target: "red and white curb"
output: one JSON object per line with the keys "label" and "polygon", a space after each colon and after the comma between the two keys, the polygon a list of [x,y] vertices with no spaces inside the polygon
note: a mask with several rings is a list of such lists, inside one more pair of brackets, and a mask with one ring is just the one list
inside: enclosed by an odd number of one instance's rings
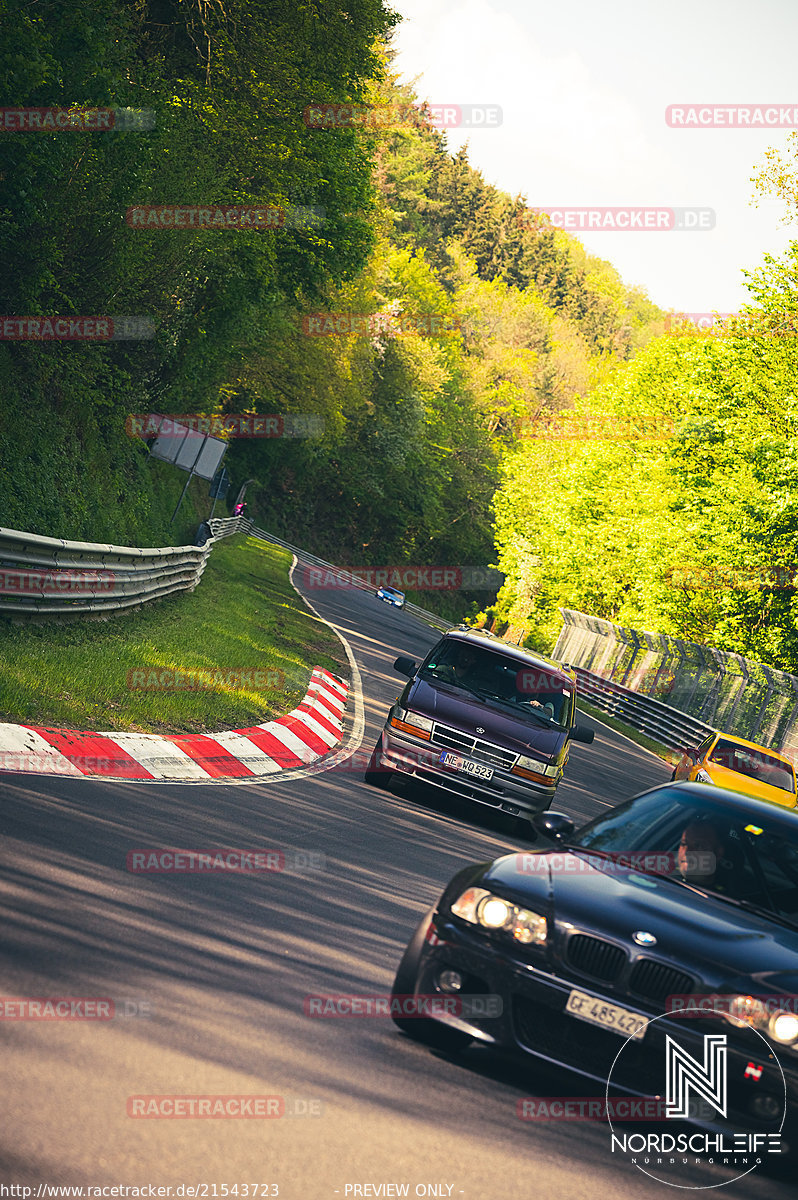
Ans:
{"label": "red and white curb", "polygon": [[315,667],[304,699],[293,711],[277,719],[248,728],[212,734],[167,736],[120,732],[97,733],[0,723],[0,771],[81,777],[98,776],[118,779],[187,782],[254,779],[309,765],[325,755],[341,741],[348,685],[321,667]]}

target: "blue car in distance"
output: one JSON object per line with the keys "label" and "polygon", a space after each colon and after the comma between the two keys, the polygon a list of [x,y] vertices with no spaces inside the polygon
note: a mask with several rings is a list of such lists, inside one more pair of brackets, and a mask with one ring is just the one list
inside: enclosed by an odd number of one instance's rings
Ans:
{"label": "blue car in distance", "polygon": [[376,597],[398,608],[404,608],[405,604],[405,594],[397,589],[388,586],[384,586],[377,589],[375,593]]}

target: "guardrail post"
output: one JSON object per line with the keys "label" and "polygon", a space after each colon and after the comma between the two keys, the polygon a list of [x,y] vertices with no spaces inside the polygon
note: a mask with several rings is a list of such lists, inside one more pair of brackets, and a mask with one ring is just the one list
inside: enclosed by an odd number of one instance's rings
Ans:
{"label": "guardrail post", "polygon": [[669,641],[666,635],[659,635],[659,639],[662,653],[662,659],[658,667],[653,681],[646,694],[654,697],[660,677],[669,664],[672,655],[670,649]]}
{"label": "guardrail post", "polygon": [[768,704],[774,690],[774,678],[772,673],[768,667],[763,664],[759,664],[765,676],[767,687],[764,698],[753,723],[749,736],[750,740],[754,740],[759,731]]}
{"label": "guardrail post", "polygon": [[715,701],[722,691],[722,685],[727,673],[725,665],[720,652],[711,647],[703,648],[709,653],[718,669],[714,673],[714,679],[705,699],[700,708],[697,715],[700,719],[709,714],[711,705],[713,713],[716,706]]}
{"label": "guardrail post", "polygon": [[734,653],[733,657],[736,659],[741,669],[740,675],[741,683],[733,703],[732,709],[725,720],[725,732],[732,732],[737,711],[742,697],[748,686],[750,677],[747,666],[747,660],[741,655]]}
{"label": "guardrail post", "polygon": [[625,672],[622,679],[619,681],[621,686],[625,686],[630,675],[634,664],[636,660],[642,644],[638,638],[635,630],[629,628],[628,632],[634,645],[633,651]]}

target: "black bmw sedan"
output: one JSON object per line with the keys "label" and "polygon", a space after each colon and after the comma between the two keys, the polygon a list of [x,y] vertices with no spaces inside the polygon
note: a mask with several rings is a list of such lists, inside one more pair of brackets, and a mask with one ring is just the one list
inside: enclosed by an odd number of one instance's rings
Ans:
{"label": "black bmw sedan", "polygon": [[[452,1054],[477,1041],[567,1069],[598,1085],[596,1093],[673,1099],[669,1072],[688,1082],[693,1107],[683,1113],[689,1127],[781,1132],[781,1152],[798,1150],[798,816],[752,798],[702,784],[675,783],[648,790],[576,830],[563,814],[542,814],[533,821],[540,839],[531,849],[461,869],[421,921],[402,958],[393,987],[391,1013],[396,1024],[412,1038]],[[708,1054],[724,1055],[713,1078]]]}

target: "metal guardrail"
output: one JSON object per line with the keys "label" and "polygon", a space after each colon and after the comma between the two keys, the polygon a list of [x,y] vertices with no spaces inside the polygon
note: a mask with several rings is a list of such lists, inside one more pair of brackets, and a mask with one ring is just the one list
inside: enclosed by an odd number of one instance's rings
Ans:
{"label": "metal guardrail", "polygon": [[600,709],[672,750],[694,747],[713,731],[713,727],[662,702],[640,694],[573,664],[566,664],[576,673],[578,688],[577,694]]}
{"label": "metal guardrail", "polygon": [[204,545],[157,548],[139,548],[56,539],[0,527],[0,614],[13,619],[64,619],[124,611],[182,591],[193,591],[199,582],[215,541],[237,531],[237,522],[229,520],[214,523],[220,526]]}
{"label": "metal guardrail", "polygon": [[603,689],[602,699],[617,705],[625,695],[625,719],[639,729],[645,713],[663,715],[662,734],[669,732],[663,714],[677,714],[671,721],[674,740],[684,731],[688,736],[664,744],[690,744],[693,731],[717,730],[777,750],[798,762],[798,677],[741,655],[667,635],[618,626],[609,620],[561,608],[564,625],[551,656],[568,662]]}
{"label": "metal guardrail", "polygon": [[[147,549],[56,539],[0,527],[0,614],[17,619],[65,619],[124,611],[182,591],[193,591],[199,582],[215,542],[239,532],[282,547],[304,562],[336,573],[342,569],[315,556],[254,525],[247,517],[212,518],[200,527],[210,535],[201,545]],[[404,609],[442,632],[454,626],[448,621],[410,602]],[[353,578],[352,585],[370,592],[370,585]]]}

